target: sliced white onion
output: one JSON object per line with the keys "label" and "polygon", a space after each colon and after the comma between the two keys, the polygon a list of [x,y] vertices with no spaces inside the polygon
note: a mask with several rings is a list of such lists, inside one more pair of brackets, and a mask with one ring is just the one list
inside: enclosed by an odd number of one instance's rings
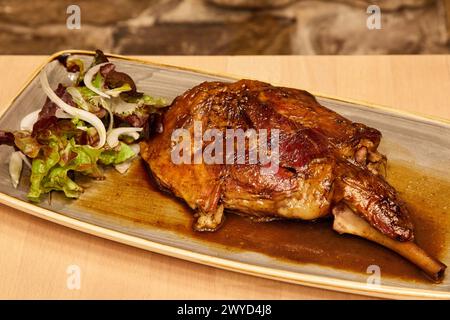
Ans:
{"label": "sliced white onion", "polygon": [[115,165],[114,167],[119,173],[124,174],[130,167],[132,163],[132,159],[130,159],[122,163]]}
{"label": "sliced white onion", "polygon": [[37,122],[39,114],[41,110],[37,110],[35,111],[30,113],[23,118],[20,124],[20,130],[24,130],[31,131],[33,130],[33,125]]}
{"label": "sliced white onion", "polygon": [[113,129],[114,123],[114,116],[111,110],[109,109],[111,108],[104,108],[108,111],[109,117],[110,121],[109,119],[108,133]]}
{"label": "sliced white onion", "polygon": [[135,140],[139,139],[139,135],[140,136],[137,132],[131,132],[123,135],[126,135],[134,139]]}
{"label": "sliced white onion", "polygon": [[84,110],[89,111],[89,106],[82,95],[81,92],[74,87],[68,87],[67,89],[66,87],[66,92],[70,94],[72,98],[72,100]]}
{"label": "sliced white onion", "polygon": [[106,141],[106,131],[105,127],[100,119],[94,114],[84,110],[70,106],[57,96],[55,92],[51,88],[48,81],[47,76],[45,68],[40,75],[40,79],[41,85],[44,91],[50,99],[50,100],[56,104],[64,111],[70,115],[84,121],[89,123],[97,130],[99,137],[99,142],[95,148],[99,148],[103,147]]}
{"label": "sliced white onion", "polygon": [[110,64],[110,62],[106,62],[97,65],[91,68],[85,73],[84,78],[84,82],[86,86],[87,87],[94,92],[101,96],[105,98],[110,98],[110,96],[94,86],[92,83],[93,76],[98,72],[99,72],[100,68],[105,65]]}
{"label": "sliced white onion", "polygon": [[55,115],[57,118],[64,119],[70,119],[74,117],[60,109],[57,109],[55,113]]}
{"label": "sliced white onion", "polygon": [[130,136],[131,137],[135,140],[139,138],[139,136],[138,132],[142,131],[143,129],[144,128],[128,127],[121,127],[113,129],[108,133],[107,140],[107,144],[112,148],[116,147],[119,143],[119,137],[122,135]]}
{"label": "sliced white onion", "polygon": [[109,115],[109,123],[107,132],[109,133],[113,128],[114,124],[114,115],[111,109],[109,102],[102,98],[99,99],[101,99],[100,102],[103,108],[106,109]]}
{"label": "sliced white onion", "polygon": [[133,161],[139,153],[140,151],[140,145],[136,143],[137,144],[134,144],[130,145],[130,147],[133,151],[135,154],[135,156],[122,163],[118,164],[114,166],[117,171],[122,174],[124,174],[130,167]]}
{"label": "sliced white onion", "polygon": [[140,145],[137,143],[133,144],[129,145],[129,146],[137,156],[140,152]]}
{"label": "sliced white onion", "polygon": [[[107,131],[108,132],[113,128],[114,122],[114,116],[111,110],[109,102],[102,97],[100,96],[94,96],[91,101],[93,101],[96,105],[100,105],[108,112],[110,120],[109,123]],[[83,110],[89,111],[89,104],[84,98],[80,92],[79,90],[78,90],[74,87],[68,87],[66,90],[72,97],[75,102],[79,105],[81,105]]]}
{"label": "sliced white onion", "polygon": [[9,164],[9,172],[13,186],[14,186],[15,189],[18,186],[22,170],[23,164],[23,160],[21,156],[19,151],[18,151],[11,153]]}
{"label": "sliced white onion", "polygon": [[23,161],[27,166],[28,167],[31,169],[32,168],[32,164],[31,163],[26,155],[19,151],[18,151]]}

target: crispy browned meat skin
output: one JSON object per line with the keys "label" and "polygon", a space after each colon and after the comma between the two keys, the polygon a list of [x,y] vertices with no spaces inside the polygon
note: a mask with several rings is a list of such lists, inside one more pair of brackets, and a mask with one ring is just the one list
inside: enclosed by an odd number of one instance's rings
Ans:
{"label": "crispy browned meat skin", "polygon": [[[377,171],[378,166],[385,158],[376,151],[382,134],[377,130],[351,121],[320,105],[312,95],[305,91],[273,86],[259,81],[242,80],[234,83],[206,82],[193,88],[177,98],[162,118],[164,131],[141,144],[143,157],[159,185],[186,201],[189,206],[196,211],[197,221],[194,227],[199,230],[215,230],[222,221],[224,209],[252,216],[258,219],[265,220],[280,218],[315,219],[328,215],[335,203],[344,202],[382,233],[397,240],[404,241],[413,240],[413,228],[410,222],[407,209],[394,190]],[[280,130],[280,168],[276,174],[262,175],[258,164],[243,164],[239,165],[175,164],[171,161],[171,134],[177,128],[187,128],[193,137],[194,120],[201,121],[203,130],[214,128],[224,131],[230,128]]]}

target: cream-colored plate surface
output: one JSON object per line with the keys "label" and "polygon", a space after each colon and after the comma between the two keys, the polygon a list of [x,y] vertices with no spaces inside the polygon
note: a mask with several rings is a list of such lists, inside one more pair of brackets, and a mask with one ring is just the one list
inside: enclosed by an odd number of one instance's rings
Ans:
{"label": "cream-colored plate surface", "polygon": [[[422,282],[413,282],[392,278],[384,278],[381,285],[366,285],[367,275],[313,264],[300,264],[273,258],[257,252],[245,250],[229,250],[224,246],[207,243],[185,233],[179,233],[175,229],[189,227],[190,220],[181,204],[150,189],[141,181],[147,177],[126,177],[123,184],[113,173],[107,173],[110,178],[109,194],[103,191],[108,189],[108,184],[100,185],[93,182],[79,201],[69,201],[60,196],[53,197],[51,204],[45,200],[37,206],[26,201],[27,178],[25,174],[18,189],[13,188],[9,180],[7,160],[11,147],[0,146],[0,202],[39,217],[88,233],[162,254],[238,272],[304,285],[375,296],[401,298],[450,298],[450,276],[441,285]],[[443,179],[449,179],[450,159],[450,124],[444,121],[425,118],[384,108],[319,96],[319,102],[351,119],[379,129],[383,134],[382,152],[388,155],[389,160],[404,161],[424,168]],[[139,90],[171,100],[188,89],[204,81],[233,81],[234,77],[210,74],[198,71],[168,66],[112,55],[111,58],[118,70],[126,72],[135,80]],[[12,102],[0,120],[0,129],[17,130],[21,117],[41,107],[45,99],[36,77],[41,67]],[[54,88],[58,82],[70,83],[66,72],[55,59],[61,52],[50,57],[47,67],[50,83]],[[102,210],[100,204],[117,197],[121,199],[122,206]],[[69,51],[89,62],[92,53],[83,51]],[[450,266],[450,257],[446,248],[440,258]],[[151,223],[162,217],[171,223],[170,229],[165,223]],[[445,249],[449,239],[447,231],[445,236]],[[442,206],[450,207],[450,201]]]}

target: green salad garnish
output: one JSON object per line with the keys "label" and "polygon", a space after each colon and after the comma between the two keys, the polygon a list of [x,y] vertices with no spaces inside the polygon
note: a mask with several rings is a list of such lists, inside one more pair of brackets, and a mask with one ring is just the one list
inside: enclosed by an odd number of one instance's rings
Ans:
{"label": "green salad garnish", "polygon": [[41,85],[47,96],[47,100],[41,109],[24,117],[18,131],[0,131],[0,144],[12,145],[15,149],[10,160],[10,172],[13,185],[17,186],[23,162],[29,165],[31,172],[28,199],[38,203],[44,195],[52,191],[61,191],[69,198],[78,198],[84,190],[76,181],[77,175],[83,175],[98,179],[104,179],[103,168],[107,166],[114,166],[123,174],[139,153],[138,140],[151,133],[153,120],[159,115],[166,102],[160,98],[155,98],[138,91],[132,78],[125,73],[117,71],[115,65],[98,49],[90,65],[87,69],[82,59],[71,56],[62,56],[59,60],[71,76],[73,83],[69,86],[59,84],[55,91],[50,88],[45,69],[40,74]]}

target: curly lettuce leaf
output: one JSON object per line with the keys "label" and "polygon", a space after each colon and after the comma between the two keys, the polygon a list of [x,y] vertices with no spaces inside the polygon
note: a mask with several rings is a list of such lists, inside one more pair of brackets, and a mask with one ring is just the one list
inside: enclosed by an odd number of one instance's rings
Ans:
{"label": "curly lettuce leaf", "polygon": [[65,90],[71,95],[72,99],[77,106],[82,109],[88,111],[91,109],[89,103],[86,101],[79,88],[81,87],[69,87]]}
{"label": "curly lettuce leaf", "polygon": [[30,177],[31,184],[28,197],[31,201],[39,201],[41,195],[52,191],[63,191],[68,198],[77,198],[83,190],[83,189],[74,182],[68,175],[70,171],[78,172],[82,174],[97,178],[101,178],[103,176],[101,171],[97,164],[101,151],[86,145],[76,145],[73,140],[62,150],[60,150],[57,143],[53,143],[51,150],[44,156],[34,159],[32,163],[31,178]]}
{"label": "curly lettuce leaf", "polygon": [[41,184],[42,193],[47,193],[51,191],[63,191],[66,197],[71,198],[78,198],[84,189],[77,184],[68,176],[69,168],[59,167],[60,166],[50,169],[48,174],[43,180]]}
{"label": "curly lettuce leaf", "polygon": [[116,165],[124,162],[132,158],[136,155],[132,148],[128,145],[122,142],[120,142],[119,148],[116,148],[111,150],[107,150],[101,153],[99,159],[100,162],[105,165]]}
{"label": "curly lettuce leaf", "polygon": [[167,102],[164,98],[159,97],[157,98],[144,94],[142,97],[142,104],[145,105],[150,105],[155,107],[156,108],[166,107],[168,103]]}
{"label": "curly lettuce leaf", "polygon": [[32,164],[30,180],[30,187],[29,192],[27,196],[31,201],[38,202],[42,194],[46,192],[42,185],[42,182],[52,168],[57,165],[60,160],[59,148],[57,142],[52,142],[47,146],[43,147],[43,151],[37,158],[33,159]]}
{"label": "curly lettuce leaf", "polygon": [[97,88],[99,89],[103,87],[104,81],[104,79],[100,73],[97,73],[95,77],[92,82],[92,85]]}
{"label": "curly lettuce leaf", "polygon": [[98,96],[98,94],[88,88],[84,86],[80,86],[82,87],[76,87],[76,88],[81,94],[86,101],[90,101],[93,98],[97,96]]}
{"label": "curly lettuce leaf", "polygon": [[41,185],[44,194],[53,191],[63,191],[68,198],[78,198],[83,191],[83,188],[74,182],[69,176],[69,172],[73,171],[96,178],[100,178],[103,176],[101,171],[97,164],[98,158],[101,152],[101,151],[85,145],[76,145],[74,141],[72,140],[63,151],[64,156],[61,157],[58,165],[52,168],[44,178]]}
{"label": "curly lettuce leaf", "polygon": [[32,201],[38,202],[43,194],[53,191],[63,191],[68,198],[78,198],[83,191],[83,188],[70,178],[70,173],[74,172],[92,177],[98,179],[103,177],[103,173],[98,164],[109,165],[113,165],[120,164],[136,156],[132,148],[123,142],[116,148],[109,150],[95,149],[88,145],[77,145],[74,139],[68,140],[63,136],[59,136],[52,135],[53,140],[48,145],[42,147],[42,151],[37,158],[33,159],[30,182],[32,183],[27,197]]}
{"label": "curly lettuce leaf", "polygon": [[87,145],[78,145],[72,144],[71,152],[77,155],[68,163],[66,165],[69,169],[95,178],[102,178],[103,174],[101,170],[98,166],[98,161],[102,151],[98,149],[95,149]]}

